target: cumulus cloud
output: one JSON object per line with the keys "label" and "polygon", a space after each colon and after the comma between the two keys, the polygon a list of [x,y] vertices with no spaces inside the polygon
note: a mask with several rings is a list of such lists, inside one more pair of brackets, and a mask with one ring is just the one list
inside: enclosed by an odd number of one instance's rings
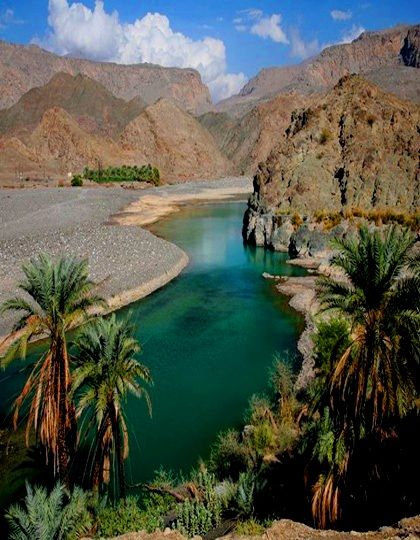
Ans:
{"label": "cumulus cloud", "polygon": [[78,2],[69,4],[67,0],[49,0],[49,13],[48,22],[50,29],[44,39],[34,41],[57,54],[79,56],[100,61],[112,61],[125,64],[145,62],[155,63],[168,67],[192,67],[199,71],[204,81],[209,87],[215,100],[219,100],[238,92],[247,80],[243,73],[235,74],[227,73],[225,45],[221,40],[209,37],[198,40],[194,40],[171,28],[169,19],[164,15],[157,13],[149,13],[131,23],[122,23],[116,11],[110,13],[105,10],[104,1],[96,0],[93,10]]}
{"label": "cumulus cloud", "polygon": [[338,21],[344,21],[348,20],[352,18],[352,12],[349,10],[344,11],[335,9],[337,10],[331,10],[330,14],[333,20]]}
{"label": "cumulus cloud", "polygon": [[280,14],[265,15],[263,11],[259,9],[249,9],[238,12],[239,16],[232,20],[237,31],[244,32],[248,31],[252,34],[256,35],[265,39],[270,39],[275,42],[278,43],[288,44],[289,42],[285,32],[281,27],[282,17]]}

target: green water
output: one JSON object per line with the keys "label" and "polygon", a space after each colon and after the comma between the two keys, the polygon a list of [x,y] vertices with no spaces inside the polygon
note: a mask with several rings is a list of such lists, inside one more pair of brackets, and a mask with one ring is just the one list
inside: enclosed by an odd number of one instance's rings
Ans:
{"label": "green water", "polygon": [[[141,361],[150,367],[155,384],[150,390],[153,406],[153,419],[148,418],[144,402],[130,398],[126,409],[130,434],[130,456],[127,468],[128,483],[137,483],[151,478],[154,471],[161,466],[186,472],[202,457],[206,457],[211,444],[220,430],[240,424],[250,396],[267,388],[268,372],[276,352],[295,351],[301,319],[274,290],[272,283],[262,278],[262,272],[301,275],[303,271],[286,264],[286,255],[245,247],[242,242],[241,227],[245,204],[236,202],[200,206],[187,208],[153,226],[153,232],[177,244],[189,254],[191,264],[180,276],[158,292],[120,312],[122,316],[130,312],[143,350]],[[12,397],[22,386],[26,374],[15,367],[1,377],[0,411],[5,413]]]}

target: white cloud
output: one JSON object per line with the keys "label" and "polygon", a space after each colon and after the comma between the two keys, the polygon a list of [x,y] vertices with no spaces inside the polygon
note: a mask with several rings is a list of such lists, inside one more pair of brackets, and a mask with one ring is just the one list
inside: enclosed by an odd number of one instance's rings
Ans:
{"label": "white cloud", "polygon": [[48,21],[50,30],[43,40],[33,40],[45,48],[60,54],[76,55],[100,61],[112,61],[124,64],[146,62],[154,63],[169,67],[192,67],[199,71],[204,81],[209,87],[215,100],[227,97],[229,92],[236,93],[246,81],[245,74],[227,74],[225,45],[221,40],[209,37],[198,40],[194,40],[171,28],[169,19],[164,15],[157,13],[149,13],[131,23],[121,23],[118,12],[106,13],[103,1],[96,0],[93,10],[78,2],[69,4],[67,0],[49,0],[49,14]]}
{"label": "white cloud", "polygon": [[290,42],[281,26],[282,17],[280,14],[264,15],[263,11],[259,9],[248,9],[237,12],[239,16],[232,20],[237,31],[242,32],[247,32],[247,31],[264,39],[270,39],[278,43],[288,44]]}
{"label": "white cloud", "polygon": [[209,87],[211,91],[212,95],[217,96],[218,100],[226,99],[227,98],[238,93],[243,87],[246,83],[248,79],[242,72],[238,74],[224,74],[220,75],[209,83]]}
{"label": "white cloud", "polygon": [[341,41],[338,43],[343,44],[350,43],[354,40],[358,38],[364,31],[365,33],[365,28],[359,25],[353,25],[351,28],[343,32]]}
{"label": "white cloud", "polygon": [[280,14],[274,14],[269,17],[263,17],[256,22],[251,28],[251,33],[259,36],[265,39],[269,38],[275,42],[278,43],[288,44],[289,42],[285,33],[280,25],[282,18]]}
{"label": "white cloud", "polygon": [[350,10],[342,11],[344,10],[331,10],[330,14],[333,20],[338,21],[343,21],[351,19],[353,14]]}
{"label": "white cloud", "polygon": [[318,39],[315,39],[307,41],[303,40],[297,27],[290,30],[290,39],[292,47],[291,51],[291,55],[298,58],[302,59],[306,59],[317,54],[325,47],[320,44]]}

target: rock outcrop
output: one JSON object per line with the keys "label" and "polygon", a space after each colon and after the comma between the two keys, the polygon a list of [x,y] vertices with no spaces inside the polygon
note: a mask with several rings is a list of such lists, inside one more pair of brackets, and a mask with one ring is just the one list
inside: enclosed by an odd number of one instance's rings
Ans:
{"label": "rock outcrop", "polygon": [[[355,207],[366,210],[374,208],[388,208],[412,213],[418,211],[420,194],[419,152],[420,148],[420,110],[418,106],[400,100],[383,92],[377,87],[358,76],[349,76],[342,79],[330,93],[315,106],[294,112],[284,138],[266,161],[260,165],[254,180],[254,190],[244,222],[244,236],[250,242],[280,249],[286,245],[290,250],[291,218],[286,215],[295,212],[308,216],[319,210],[340,212]],[[303,234],[312,234],[312,243],[316,243],[317,230],[300,228]]]}
{"label": "rock outcrop", "polygon": [[69,57],[62,57],[46,51],[34,45],[14,45],[0,40],[0,108],[8,108],[17,102],[21,96],[33,88],[45,85],[56,73],[63,72],[72,75],[83,74],[100,83],[110,92],[117,97],[127,100],[140,97],[145,103],[150,104],[162,97],[171,98],[184,109],[196,113],[202,112],[210,106],[211,100],[208,88],[202,82],[199,73],[194,69],[167,68],[151,64],[122,65],[113,63],[97,62]]}

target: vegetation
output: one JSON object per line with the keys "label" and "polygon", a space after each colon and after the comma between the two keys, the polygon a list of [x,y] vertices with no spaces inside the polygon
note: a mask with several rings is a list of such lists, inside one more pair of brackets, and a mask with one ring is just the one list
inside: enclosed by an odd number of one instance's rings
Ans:
{"label": "vegetation", "polygon": [[37,487],[33,489],[27,484],[27,492],[24,502],[24,506],[12,505],[6,513],[6,518],[10,527],[9,540],[71,540],[79,538],[83,534],[88,533],[92,526],[92,519],[89,510],[89,496],[77,487],[70,493],[63,484],[57,483],[49,494],[44,487]]}
{"label": "vegetation", "polygon": [[83,179],[81,175],[74,175],[72,178],[71,182],[71,186],[76,187],[82,187],[83,185]]}
{"label": "vegetation", "polygon": [[323,128],[321,131],[319,138],[319,143],[322,145],[326,144],[332,137],[332,133],[327,128]]}
{"label": "vegetation", "polygon": [[160,174],[159,169],[149,164],[138,167],[137,165],[132,166],[124,165],[120,167],[112,167],[93,169],[86,167],[85,168],[81,177],[98,183],[119,182],[147,182],[152,183],[156,186],[160,184]]}
{"label": "vegetation", "polygon": [[384,225],[390,225],[394,224],[409,228],[413,231],[418,231],[420,227],[420,214],[416,213],[410,214],[390,209],[385,209],[365,210],[355,207],[345,209],[343,212],[322,210],[316,211],[313,216],[316,223],[323,223],[325,231],[331,229],[341,223],[342,219],[351,220],[357,218],[372,222],[377,226]]}
{"label": "vegetation", "polygon": [[73,393],[79,391],[77,413],[79,417],[86,412],[90,419],[89,425],[95,430],[92,472],[92,487],[96,490],[109,483],[112,458],[115,457],[119,487],[119,495],[124,499],[126,491],[125,486],[124,461],[129,455],[128,434],[123,407],[125,398],[128,393],[145,398],[150,412],[152,406],[147,392],[139,383],[139,379],[151,384],[151,377],[148,369],[137,361],[135,356],[141,348],[133,335],[133,328],[126,320],[117,320],[114,314],[108,319],[101,318],[81,330],[76,339],[77,355],[77,366],[73,373]]}
{"label": "vegetation", "polygon": [[90,310],[103,304],[103,300],[93,293],[94,283],[88,278],[88,262],[64,256],[55,262],[48,255],[41,255],[23,266],[25,279],[19,283],[19,289],[27,295],[17,296],[5,302],[0,308],[0,314],[10,310],[20,312],[20,318],[16,323],[10,338],[10,346],[0,361],[3,367],[18,356],[25,358],[29,341],[35,337],[47,337],[48,347],[35,364],[21,393],[16,400],[13,421],[16,428],[20,409],[26,399],[31,398],[27,422],[26,439],[28,444],[30,429],[34,428],[37,438],[45,449],[47,461],[51,460],[54,474],[68,482],[70,460],[74,453],[76,442],[76,421],[74,405],[69,396],[71,385],[70,363],[66,338],[68,330],[86,320]]}
{"label": "vegetation", "polygon": [[[161,471],[152,483],[142,488],[141,498],[126,497],[124,461],[128,453],[128,434],[123,407],[128,393],[150,400],[142,383],[151,383],[150,372],[135,359],[139,349],[130,324],[113,316],[86,324],[76,335],[73,356],[72,389],[67,386],[63,396],[71,422],[86,417],[93,443],[90,484],[96,494],[88,496],[77,487],[72,493],[59,484],[49,493],[43,488],[29,489],[24,508],[12,506],[7,513],[12,538],[75,538],[90,531],[104,538],[140,529],[151,531],[169,526],[189,537],[203,535],[236,519],[238,533],[259,534],[267,520],[284,517],[316,524],[320,527],[370,527],[396,520],[400,515],[419,512],[418,487],[413,472],[419,464],[414,440],[419,428],[420,293],[419,256],[412,233],[396,226],[373,232],[362,226],[357,237],[334,240],[335,254],[331,262],[340,277],[319,277],[317,291],[322,310],[316,319],[314,338],[314,379],[303,389],[298,388],[296,375],[289,357],[276,359],[271,374],[271,386],[267,395],[252,396],[242,429],[223,432],[212,447],[209,460],[184,479]],[[39,331],[48,332],[50,347],[38,363],[26,386],[34,387],[30,415],[35,423],[49,399],[48,380],[33,375],[45,369],[56,377],[51,358],[59,365],[64,356],[68,377],[70,369],[65,337],[68,328],[86,317],[86,309],[99,301],[93,294],[86,270],[67,258],[56,265],[44,255],[24,269],[27,280],[22,287],[33,298],[25,304],[20,298],[9,301],[2,308],[24,310],[24,316],[16,327],[25,330],[21,336],[14,335],[5,361],[26,349],[28,339]],[[120,500],[111,505],[96,492],[105,492],[112,471],[118,480]],[[64,294],[70,288],[74,293]]]}

